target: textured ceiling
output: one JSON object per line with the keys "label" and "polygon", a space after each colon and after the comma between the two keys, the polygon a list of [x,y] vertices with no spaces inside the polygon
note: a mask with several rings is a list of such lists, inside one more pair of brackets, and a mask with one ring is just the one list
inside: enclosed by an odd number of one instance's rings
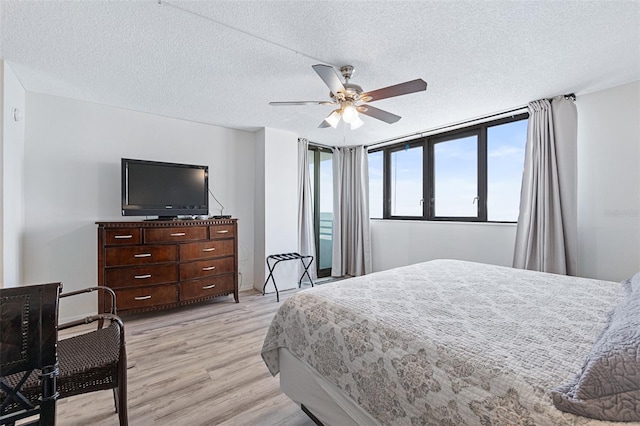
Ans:
{"label": "textured ceiling", "polygon": [[[368,144],[522,106],[532,100],[572,92],[579,95],[640,79],[640,1],[218,1],[0,1],[0,54],[10,65],[27,91],[49,94],[238,129],[253,130],[264,127],[286,130],[327,145]],[[365,125],[358,130],[317,128],[332,106],[269,107],[269,101],[328,100],[328,88],[310,67],[317,63],[356,66],[352,81],[368,91],[422,77],[429,84],[427,91],[372,103],[403,118],[391,125],[364,116]]]}

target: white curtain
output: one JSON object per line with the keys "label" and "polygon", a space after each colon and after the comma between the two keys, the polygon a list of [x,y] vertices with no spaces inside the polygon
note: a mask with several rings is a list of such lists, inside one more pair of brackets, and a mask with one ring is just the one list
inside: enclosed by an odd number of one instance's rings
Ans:
{"label": "white curtain", "polygon": [[[314,263],[308,268],[312,279],[317,278],[316,267],[317,263],[315,241],[312,192],[311,189],[311,178],[309,170],[308,157],[308,140],[304,138],[298,138],[298,180],[299,184],[298,217],[298,245],[300,254],[314,256]],[[304,270],[300,265],[300,273],[302,274]]]}
{"label": "white curtain", "polygon": [[368,183],[368,156],[363,146],[357,147],[333,148],[334,202],[332,268],[332,276],[337,277],[346,275],[357,276],[372,272],[369,210]]}
{"label": "white curtain", "polygon": [[577,269],[577,114],[573,97],[561,96],[550,100],[533,101],[529,105],[529,118],[524,170],[521,193],[520,210],[517,227],[513,266],[519,268],[561,274],[576,275]]}

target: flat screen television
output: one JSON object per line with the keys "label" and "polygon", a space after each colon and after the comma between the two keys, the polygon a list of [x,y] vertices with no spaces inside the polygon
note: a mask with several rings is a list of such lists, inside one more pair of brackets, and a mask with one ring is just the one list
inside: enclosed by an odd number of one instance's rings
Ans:
{"label": "flat screen television", "polygon": [[174,218],[178,216],[185,216],[208,215],[208,166],[193,165],[130,159],[122,158],[121,163],[122,211],[122,216],[158,216],[162,218]]}

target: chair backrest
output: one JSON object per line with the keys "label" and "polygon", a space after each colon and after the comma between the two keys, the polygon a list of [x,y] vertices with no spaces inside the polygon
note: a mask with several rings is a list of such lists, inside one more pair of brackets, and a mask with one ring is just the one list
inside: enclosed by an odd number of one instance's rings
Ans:
{"label": "chair backrest", "polygon": [[[56,389],[56,377],[58,373],[57,353],[56,349],[57,343],[58,305],[60,291],[63,286],[59,283],[53,283],[4,289],[0,289],[0,396],[0,424],[14,425],[15,421],[29,417],[38,416],[38,425],[55,425],[55,401],[58,395]],[[25,396],[22,386],[35,373],[39,374],[40,387],[35,396],[30,389]]]}
{"label": "chair backrest", "polygon": [[62,287],[61,283],[46,284],[0,289],[0,376],[5,376],[16,373],[35,369],[39,369],[56,364],[57,360],[56,351],[59,295]]}

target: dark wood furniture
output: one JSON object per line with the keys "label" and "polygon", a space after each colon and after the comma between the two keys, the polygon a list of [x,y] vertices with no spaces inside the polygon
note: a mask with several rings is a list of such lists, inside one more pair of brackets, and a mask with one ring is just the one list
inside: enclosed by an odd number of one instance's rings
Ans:
{"label": "dark wood furniture", "polygon": [[39,417],[28,424],[55,425],[55,402],[57,398],[56,379],[58,375],[58,365],[56,349],[59,293],[62,287],[60,283],[44,284],[0,289],[0,424],[13,425],[16,421],[37,416]]}
{"label": "dark wood furniture", "polygon": [[[120,314],[127,312],[138,312],[169,308],[210,299],[216,297],[233,294],[236,304],[238,300],[237,219],[212,219],[205,220],[148,221],[140,222],[98,222],[98,283],[113,289],[117,296],[117,309]],[[109,301],[99,296],[99,310],[104,313],[109,307]]]}

